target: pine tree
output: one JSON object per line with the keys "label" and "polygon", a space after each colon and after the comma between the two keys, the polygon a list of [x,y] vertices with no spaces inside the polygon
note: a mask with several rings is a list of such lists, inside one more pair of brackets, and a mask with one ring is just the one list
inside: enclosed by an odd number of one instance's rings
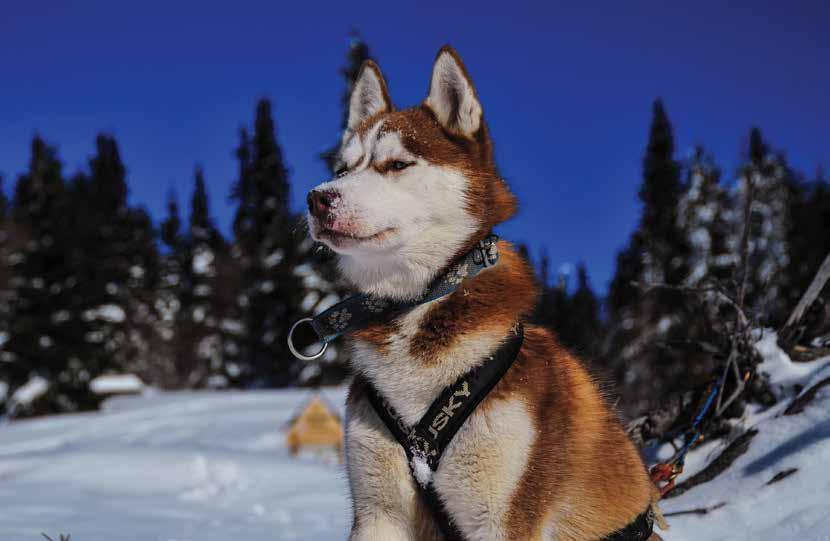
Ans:
{"label": "pine tree", "polygon": [[12,227],[8,214],[9,206],[3,184],[3,177],[0,175],[0,416],[5,412],[5,406],[12,377],[11,371],[8,367],[11,363],[11,358],[6,358],[7,353],[3,349],[9,338],[11,309],[14,298],[14,290],[12,286],[12,266],[10,258],[12,251]]}
{"label": "pine tree", "polygon": [[737,258],[728,245],[728,240],[732,232],[732,219],[733,206],[728,193],[720,183],[720,171],[711,157],[701,147],[697,147],[693,156],[685,168],[687,177],[684,193],[679,202],[679,225],[683,231],[690,249],[688,261],[689,273],[685,280],[686,285],[694,286],[709,281],[724,282],[732,277]]}
{"label": "pine tree", "polygon": [[88,391],[84,377],[80,374],[81,358],[78,351],[81,339],[76,332],[71,304],[78,283],[68,258],[71,239],[68,218],[69,202],[61,165],[55,149],[46,144],[39,136],[32,141],[29,171],[18,178],[12,205],[14,244],[10,246],[11,294],[8,340],[3,344],[3,359],[9,370],[12,389],[33,377],[39,377],[51,383],[48,393],[32,410],[17,413],[39,413],[91,407],[95,403]]}
{"label": "pine tree", "polygon": [[155,307],[157,314],[157,320],[153,344],[155,362],[150,375],[150,383],[166,388],[174,388],[182,386],[179,363],[184,348],[178,332],[182,321],[181,302],[183,283],[183,266],[185,262],[185,245],[181,229],[181,221],[179,209],[175,194],[171,191],[168,196],[167,214],[160,226],[160,238],[164,252],[160,257],[160,274],[155,293]]}
{"label": "pine tree", "polygon": [[167,207],[167,215],[161,223],[160,232],[160,239],[167,250],[173,252],[180,246],[181,238],[181,219],[177,199],[174,191],[171,190],[168,195]]}
{"label": "pine tree", "polygon": [[750,130],[746,164],[740,169],[730,247],[733,253],[739,253],[744,227],[744,208],[750,200],[749,243],[745,284],[743,277],[744,268],[738,269],[745,305],[751,314],[760,318],[781,319],[788,308],[784,302],[783,294],[789,287],[786,270],[791,262],[788,235],[792,225],[791,211],[793,202],[797,197],[798,183],[783,154],[772,152],[758,128]]}
{"label": "pine tree", "polygon": [[181,294],[184,319],[179,330],[178,340],[183,342],[188,346],[189,370],[185,384],[190,387],[205,385],[212,374],[217,374],[223,370],[223,344],[221,325],[224,318],[220,306],[216,301],[221,284],[216,282],[218,261],[226,252],[225,243],[210,217],[207,191],[202,169],[197,167],[194,177],[194,187],[191,204],[185,266],[183,270],[185,291]]}
{"label": "pine tree", "polygon": [[685,261],[688,251],[686,240],[678,224],[677,216],[678,202],[682,193],[682,186],[680,178],[680,166],[674,158],[674,141],[673,130],[661,100],[657,99],[654,104],[648,145],[643,162],[643,183],[638,194],[643,205],[640,229],[644,243],[645,255],[645,279],[649,282],[681,283],[688,273]]}
{"label": "pine tree", "polygon": [[300,281],[293,271],[297,263],[296,240],[294,236],[295,217],[290,214],[288,175],[276,137],[270,102],[263,98],[257,105],[254,133],[249,145],[244,130],[241,145],[237,152],[240,165],[240,175],[233,192],[239,206],[234,223],[236,237],[234,253],[242,271],[244,288],[240,293],[238,301],[244,337],[240,344],[239,363],[229,375],[242,383],[257,385],[286,385],[295,377],[297,368],[285,346],[288,327],[297,314],[302,292]]}
{"label": "pine tree", "polygon": [[[344,90],[341,96],[341,116],[340,131],[346,130],[348,119],[348,112],[349,102],[353,87],[362,66],[366,60],[372,59],[368,45],[362,39],[358,33],[354,31],[350,33],[350,42],[347,54],[346,64],[341,68],[339,72],[343,79],[345,84]],[[340,145],[339,140],[330,148],[322,153],[320,157],[324,162],[331,173],[334,173],[334,169],[336,157]]]}
{"label": "pine tree", "polygon": [[107,371],[130,372],[144,376],[150,369],[149,341],[154,331],[156,319],[154,291],[159,271],[155,235],[150,218],[144,210],[129,208],[127,201],[126,171],[115,138],[100,134],[96,140],[96,152],[90,161],[89,175],[79,175],[72,183],[74,236],[72,261],[78,277],[78,291],[75,308],[88,329],[83,333],[85,345],[84,370],[93,376]]}
{"label": "pine tree", "polygon": [[659,347],[661,343],[671,342],[682,337],[685,331],[683,325],[692,315],[679,292],[664,288],[657,288],[645,294],[641,287],[656,284],[680,285],[687,280],[689,273],[688,263],[691,250],[678,213],[683,192],[680,164],[675,160],[673,129],[661,101],[655,100],[648,142],[643,162],[643,181],[638,195],[643,205],[641,220],[627,247],[618,254],[616,274],[612,282],[609,297],[610,333],[605,349],[605,362],[613,365],[617,381],[623,386],[622,394],[627,401],[621,405],[629,415],[643,410],[663,394],[685,384],[682,378],[685,368],[683,358]]}
{"label": "pine tree", "polygon": [[595,359],[600,355],[601,338],[604,330],[600,317],[600,304],[589,282],[587,270],[584,264],[580,263],[577,270],[577,284],[576,289],[568,301],[567,318],[560,333],[563,343],[584,358]]}

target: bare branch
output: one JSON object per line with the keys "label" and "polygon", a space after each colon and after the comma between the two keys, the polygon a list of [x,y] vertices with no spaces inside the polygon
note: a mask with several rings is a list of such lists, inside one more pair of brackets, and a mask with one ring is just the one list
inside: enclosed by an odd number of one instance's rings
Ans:
{"label": "bare branch", "polygon": [[740,247],[740,271],[742,274],[739,281],[738,293],[736,303],[742,314],[745,299],[749,270],[749,239],[751,231],[751,210],[754,197],[754,184],[751,170],[747,170],[745,176],[747,185],[746,190],[746,198],[743,213],[743,229]]}
{"label": "bare branch", "polygon": [[691,294],[699,294],[714,293],[717,298],[733,308],[737,315],[739,325],[742,329],[746,329],[749,325],[749,321],[739,304],[725,293],[720,287],[715,285],[703,286],[691,286],[675,285],[660,283],[656,283],[644,284],[636,281],[631,284],[640,288],[647,292],[652,289],[665,289],[678,291]]}

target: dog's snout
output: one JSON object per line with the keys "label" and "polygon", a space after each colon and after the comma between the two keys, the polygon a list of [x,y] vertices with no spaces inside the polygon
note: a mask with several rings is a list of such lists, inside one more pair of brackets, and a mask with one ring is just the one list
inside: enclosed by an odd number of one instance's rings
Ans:
{"label": "dog's snout", "polygon": [[331,211],[336,202],[341,197],[336,191],[330,190],[312,190],[307,197],[308,208],[310,213],[315,217],[319,219],[325,218]]}

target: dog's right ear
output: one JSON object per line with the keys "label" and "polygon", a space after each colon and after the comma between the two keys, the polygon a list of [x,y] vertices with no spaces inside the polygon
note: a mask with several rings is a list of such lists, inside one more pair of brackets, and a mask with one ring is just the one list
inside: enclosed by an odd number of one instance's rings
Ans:
{"label": "dog's right ear", "polygon": [[392,111],[393,107],[388,91],[386,83],[377,64],[371,60],[366,60],[362,65],[360,72],[354,84],[350,98],[347,129],[353,131],[357,129],[363,121],[377,114]]}
{"label": "dog's right ear", "polygon": [[451,132],[471,138],[482,127],[482,108],[471,80],[458,53],[450,45],[446,45],[439,51],[434,64],[429,94],[424,103],[434,114],[443,127]]}

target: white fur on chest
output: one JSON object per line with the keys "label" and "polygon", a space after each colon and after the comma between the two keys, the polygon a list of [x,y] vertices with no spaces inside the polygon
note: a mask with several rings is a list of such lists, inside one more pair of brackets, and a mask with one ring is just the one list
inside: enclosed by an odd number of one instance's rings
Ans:
{"label": "white fur on chest", "polygon": [[[516,487],[527,469],[530,452],[536,436],[534,425],[523,402],[517,399],[499,401],[475,412],[469,417],[446,450],[433,480],[438,493],[445,502],[447,509],[469,541],[505,541],[509,539],[507,516]],[[358,512],[379,524],[398,525],[402,530],[387,538],[396,540],[413,540],[418,538],[411,529],[414,523],[416,490],[403,451],[372,412],[365,398],[347,412],[347,460],[355,507]]]}
{"label": "white fur on chest", "polygon": [[536,435],[535,428],[523,402],[518,399],[511,399],[494,404],[488,411],[471,416],[447,448],[433,480],[438,492],[446,502],[446,508],[468,539],[501,541],[510,539],[506,528],[507,514],[516,488],[525,472]]}
{"label": "white fur on chest", "polygon": [[427,363],[412,356],[410,352],[413,337],[418,334],[421,322],[430,309],[443,300],[438,300],[414,309],[401,318],[397,332],[388,337],[388,344],[382,352],[370,343],[357,340],[353,342],[352,367],[370,380],[375,387],[409,425],[415,425],[442,391],[496,350],[509,331],[477,330],[456,338],[455,344]]}

